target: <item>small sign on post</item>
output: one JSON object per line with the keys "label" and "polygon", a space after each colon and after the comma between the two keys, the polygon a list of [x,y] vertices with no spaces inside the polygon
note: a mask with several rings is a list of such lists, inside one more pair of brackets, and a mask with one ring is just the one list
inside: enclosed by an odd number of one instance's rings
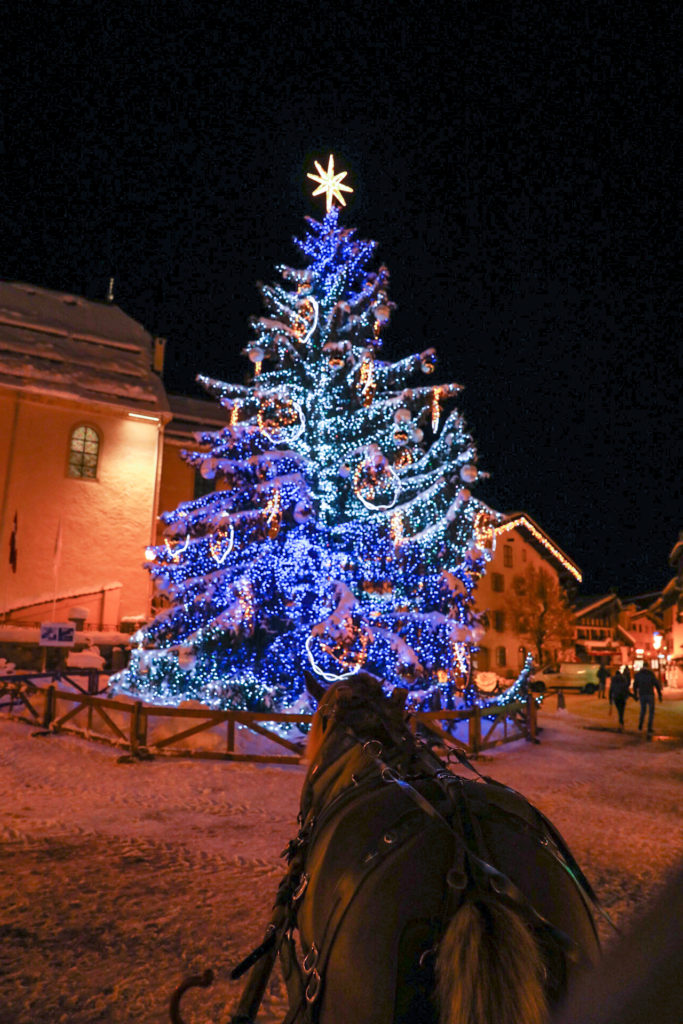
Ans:
{"label": "small sign on post", "polygon": [[73,622],[42,622],[40,629],[40,638],[39,642],[40,646],[51,647],[72,647],[75,643],[75,626]]}

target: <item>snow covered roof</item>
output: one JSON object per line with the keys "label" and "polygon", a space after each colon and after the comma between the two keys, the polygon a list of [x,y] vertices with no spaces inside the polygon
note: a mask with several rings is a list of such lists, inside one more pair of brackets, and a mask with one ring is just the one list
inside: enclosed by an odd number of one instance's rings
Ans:
{"label": "snow covered roof", "polygon": [[585,598],[583,602],[578,603],[575,607],[575,617],[580,617],[596,610],[604,605],[615,602],[620,606],[619,598],[613,593],[597,597]]}
{"label": "snow covered roof", "polygon": [[496,537],[513,529],[523,529],[539,549],[545,554],[550,554],[556,562],[561,572],[569,574],[578,582],[582,582],[582,574],[578,567],[549,536],[526,512],[519,511],[506,514],[504,520],[493,529]]}
{"label": "snow covered roof", "polygon": [[94,302],[78,296],[52,291],[28,284],[0,281],[0,387],[91,401],[145,413],[158,412],[168,419],[168,405],[162,382],[152,370],[153,338],[143,327],[114,304]]}
{"label": "snow covered roof", "polygon": [[168,395],[168,400],[173,417],[165,429],[165,440],[173,442],[187,444],[192,442],[194,434],[206,430],[218,430],[229,422],[230,412],[217,402],[200,398],[194,398],[178,395]]}

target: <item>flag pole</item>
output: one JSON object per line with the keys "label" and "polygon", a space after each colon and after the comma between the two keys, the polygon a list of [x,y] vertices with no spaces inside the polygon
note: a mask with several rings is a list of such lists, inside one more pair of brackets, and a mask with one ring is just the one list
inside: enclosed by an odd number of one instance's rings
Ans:
{"label": "flag pole", "polygon": [[59,566],[60,568],[62,540],[62,520],[60,515],[58,523],[53,555],[53,579],[54,583],[53,588],[52,619],[54,622],[56,611],[57,589]]}

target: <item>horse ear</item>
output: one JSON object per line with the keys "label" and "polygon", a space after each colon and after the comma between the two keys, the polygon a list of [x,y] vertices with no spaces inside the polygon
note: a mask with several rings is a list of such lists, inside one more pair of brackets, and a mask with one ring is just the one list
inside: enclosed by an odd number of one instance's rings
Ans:
{"label": "horse ear", "polygon": [[306,689],[309,693],[319,704],[326,692],[324,687],[322,687],[312,673],[305,669],[303,671]]}
{"label": "horse ear", "polygon": [[405,688],[399,687],[395,687],[389,698],[389,702],[400,710],[404,710],[409,691]]}

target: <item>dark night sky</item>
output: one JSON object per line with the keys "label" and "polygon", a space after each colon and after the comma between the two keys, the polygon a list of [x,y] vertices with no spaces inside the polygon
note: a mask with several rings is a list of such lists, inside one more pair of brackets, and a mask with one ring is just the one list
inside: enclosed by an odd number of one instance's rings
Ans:
{"label": "dark night sky", "polygon": [[290,238],[302,231],[303,215],[323,213],[304,175],[331,151],[355,189],[344,220],[375,240],[392,274],[391,297],[400,306],[385,337],[386,358],[435,345],[441,358],[436,378],[465,385],[461,403],[490,479],[476,493],[499,510],[525,509],[584,570],[586,595],[615,588],[622,597],[659,588],[670,578],[666,558],[682,526],[680,411],[682,361],[675,280],[676,146],[680,32],[677,2],[504,3],[494,2],[407,3],[401,16],[394,5],[369,2],[332,6],[291,2],[268,15],[266,6],[153,2],[136,4],[135,23],[114,4],[21,5],[24,27],[12,29],[3,64],[5,123],[0,140],[0,275],[102,299],[113,274],[117,303],[152,332],[168,337],[166,384],[170,391],[192,393],[197,372],[241,380],[248,316],[262,312],[254,282],[274,279],[274,264],[297,260]]}

